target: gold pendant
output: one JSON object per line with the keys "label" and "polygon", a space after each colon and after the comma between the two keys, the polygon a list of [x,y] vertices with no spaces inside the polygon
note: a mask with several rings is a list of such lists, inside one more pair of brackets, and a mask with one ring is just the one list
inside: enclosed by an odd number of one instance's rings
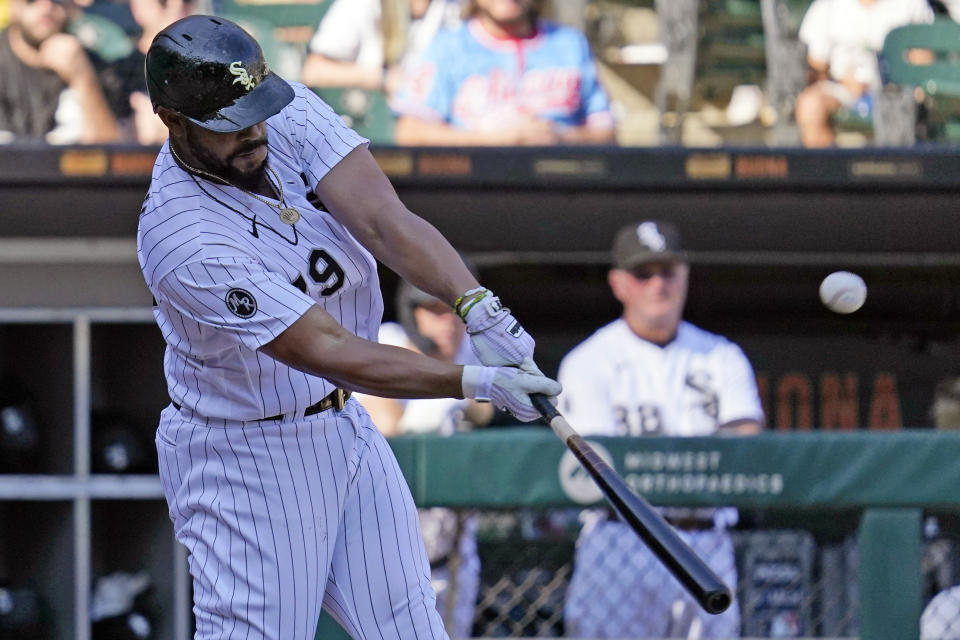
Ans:
{"label": "gold pendant", "polygon": [[299,221],[300,217],[300,213],[297,209],[290,207],[284,207],[279,210],[279,216],[284,224],[292,225]]}

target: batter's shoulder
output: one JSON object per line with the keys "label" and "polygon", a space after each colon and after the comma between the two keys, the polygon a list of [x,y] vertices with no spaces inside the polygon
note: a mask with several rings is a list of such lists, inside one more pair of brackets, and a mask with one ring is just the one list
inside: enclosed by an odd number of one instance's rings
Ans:
{"label": "batter's shoulder", "polygon": [[230,256],[248,256],[250,252],[244,237],[244,230],[238,221],[231,217],[231,212],[220,210],[210,198],[200,190],[195,180],[175,163],[168,164],[158,158],[153,180],[141,209],[137,233],[138,258],[148,284],[153,285],[176,268],[194,262]]}

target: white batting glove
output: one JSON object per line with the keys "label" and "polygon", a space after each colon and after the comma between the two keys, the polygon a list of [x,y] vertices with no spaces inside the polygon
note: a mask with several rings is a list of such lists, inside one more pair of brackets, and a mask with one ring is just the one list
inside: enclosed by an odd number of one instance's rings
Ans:
{"label": "white batting glove", "polygon": [[525,370],[540,373],[533,361],[535,342],[531,335],[527,333],[510,312],[490,290],[482,289],[478,299],[471,299],[463,305],[465,311],[458,310],[466,325],[466,330],[469,335],[473,352],[482,363],[489,366],[501,366],[508,365],[519,366]]}
{"label": "white batting glove", "polygon": [[463,367],[462,388],[465,397],[483,401],[491,401],[497,408],[507,411],[523,422],[529,422],[540,418],[540,412],[532,405],[529,395],[533,393],[541,393],[554,398],[561,392],[561,384],[540,374],[528,372],[515,367],[494,367],[474,365],[467,365]]}

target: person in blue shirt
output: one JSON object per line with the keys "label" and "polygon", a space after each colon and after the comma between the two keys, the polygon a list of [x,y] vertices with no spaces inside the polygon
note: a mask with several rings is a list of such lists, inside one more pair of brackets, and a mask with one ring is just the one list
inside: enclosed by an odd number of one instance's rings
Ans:
{"label": "person in blue shirt", "polygon": [[536,0],[471,0],[466,7],[467,20],[458,29],[439,32],[417,65],[410,70],[390,104],[398,116],[395,134],[398,145],[508,146],[513,145],[604,144],[615,142],[615,125],[607,93],[601,85],[586,37],[578,30],[540,19]]}

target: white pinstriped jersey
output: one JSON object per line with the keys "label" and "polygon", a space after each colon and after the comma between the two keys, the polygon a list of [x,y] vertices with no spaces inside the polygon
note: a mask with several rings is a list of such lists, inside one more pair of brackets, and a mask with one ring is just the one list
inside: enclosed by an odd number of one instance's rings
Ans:
{"label": "white pinstriped jersey", "polygon": [[192,175],[176,164],[167,145],[160,152],[140,219],[138,250],[145,279],[156,300],[155,315],[166,341],[165,370],[172,402],[162,411],[156,437],[161,481],[177,540],[189,549],[197,640],[314,640],[321,605],[357,640],[447,640],[433,591],[414,501],[388,443],[356,400],[306,416],[303,411],[331,393],[333,383],[295,370],[257,351],[317,304],[359,337],[376,341],[383,308],[374,259],[333,216],[313,205],[315,187],[328,171],[365,140],[343,125],[338,115],[303,85],[294,84],[294,101],[266,121],[269,166],[280,175],[283,206],[295,207],[302,217],[293,226],[282,222],[277,208],[242,190]]}
{"label": "white pinstriped jersey", "polygon": [[[562,411],[581,434],[611,436],[710,436],[724,423],[751,418],[763,424],[763,413],[752,368],[742,350],[724,337],[706,331],[686,322],[681,322],[675,339],[663,347],[637,337],[622,318],[599,329],[561,361],[558,379],[564,387],[560,399]],[[700,608],[624,522],[594,519],[581,531],[564,608],[564,619],[568,633],[581,637],[664,637],[730,638],[739,636],[740,612],[737,603],[718,616],[700,613]],[[737,584],[733,545],[724,527],[737,521],[735,508],[686,508],[664,507],[660,510],[667,516],[713,520],[714,528],[678,532],[727,584]],[[693,614],[686,627],[674,629],[671,614],[679,603]],[[608,608],[597,603],[618,603]]]}
{"label": "white pinstriped jersey", "polygon": [[681,322],[675,339],[663,347],[639,338],[621,318],[601,328],[570,352],[561,362],[558,378],[562,385],[561,409],[581,434],[617,436],[634,435],[707,436],[713,434],[721,424],[740,419],[753,419],[763,424],[763,413],[752,368],[740,347],[723,337],[706,331],[686,322]]}
{"label": "white pinstriped jersey", "polygon": [[167,144],[161,149],[139,220],[138,255],[148,285],[156,301],[155,315],[167,344],[164,367],[171,400],[197,415],[211,419],[250,420],[302,411],[330,393],[336,386],[324,379],[302,373],[258,352],[258,348],[274,339],[314,304],[320,305],[350,331],[363,338],[376,341],[383,308],[374,259],[330,213],[316,208],[313,189],[333,166],[366,140],[345,126],[333,110],[302,84],[291,83],[295,90],[293,102],[267,121],[268,165],[278,173],[282,184],[284,205],[295,207],[302,216],[294,226],[281,221],[278,210],[240,189],[192,175],[176,164]]}

